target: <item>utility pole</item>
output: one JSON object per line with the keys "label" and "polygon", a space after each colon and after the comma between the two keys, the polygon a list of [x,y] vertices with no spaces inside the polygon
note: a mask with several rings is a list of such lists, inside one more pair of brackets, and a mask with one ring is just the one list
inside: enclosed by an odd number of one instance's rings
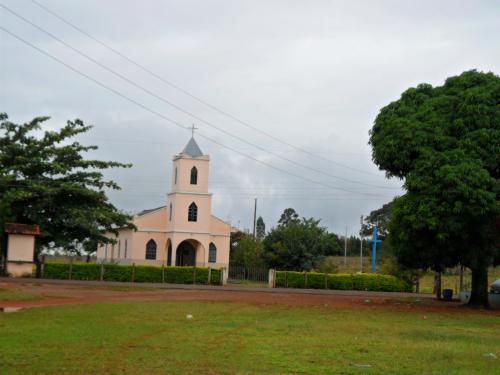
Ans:
{"label": "utility pole", "polygon": [[360,271],[362,274],[363,270],[363,240],[362,231],[363,219],[363,215],[361,215],[360,222],[361,226],[360,233]]}
{"label": "utility pole", "polygon": [[253,227],[253,234],[254,240],[256,237],[256,221],[257,203],[257,198],[255,198],[254,203],[254,210]]}
{"label": "utility pole", "polygon": [[345,235],[344,248],[344,264],[347,265],[347,225],[346,227]]}

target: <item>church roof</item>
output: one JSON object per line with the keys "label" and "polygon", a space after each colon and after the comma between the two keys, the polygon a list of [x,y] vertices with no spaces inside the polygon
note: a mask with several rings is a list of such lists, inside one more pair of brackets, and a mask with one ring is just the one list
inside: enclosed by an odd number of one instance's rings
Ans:
{"label": "church roof", "polygon": [[203,153],[194,139],[194,137],[192,137],[187,144],[182,152],[183,153],[188,155],[192,157],[196,157],[203,156]]}
{"label": "church roof", "polygon": [[141,216],[149,213],[166,207],[167,206],[161,206],[156,208],[150,209],[146,209],[138,213],[137,216]]}

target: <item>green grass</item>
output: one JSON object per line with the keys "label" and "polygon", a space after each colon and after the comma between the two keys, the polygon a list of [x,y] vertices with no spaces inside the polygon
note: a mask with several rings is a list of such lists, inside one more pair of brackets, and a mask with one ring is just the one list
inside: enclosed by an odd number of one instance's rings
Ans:
{"label": "green grass", "polygon": [[[90,305],[71,305],[29,309],[14,313],[0,315],[0,374],[255,374],[500,374],[499,359],[483,356],[491,352],[500,357],[500,322],[498,317],[481,315],[405,312],[377,309],[340,310],[325,306],[302,306],[266,305],[220,302],[126,302]],[[185,314],[192,314],[195,319],[187,320]],[[357,367],[370,364],[370,368]]]}

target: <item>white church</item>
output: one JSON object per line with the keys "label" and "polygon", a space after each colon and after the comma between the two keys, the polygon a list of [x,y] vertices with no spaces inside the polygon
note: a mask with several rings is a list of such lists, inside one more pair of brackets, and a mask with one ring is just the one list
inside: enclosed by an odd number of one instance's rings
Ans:
{"label": "white church", "polygon": [[139,213],[133,217],[133,223],[137,227],[136,231],[129,229],[120,229],[118,236],[108,234],[117,240],[116,244],[106,244],[99,247],[97,253],[98,262],[102,261],[128,264],[132,263],[141,264],[164,264],[168,266],[195,266],[226,267],[229,263],[231,225],[211,214],[212,194],[208,191],[209,171],[209,156],[203,154],[193,136],[182,152],[173,158],[173,178],[166,206],[145,210]]}

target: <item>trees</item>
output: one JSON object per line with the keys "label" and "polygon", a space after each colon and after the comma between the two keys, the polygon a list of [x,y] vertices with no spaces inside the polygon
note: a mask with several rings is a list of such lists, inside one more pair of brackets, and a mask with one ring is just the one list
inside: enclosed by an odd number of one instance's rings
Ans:
{"label": "trees", "polygon": [[[292,209],[286,209],[281,218],[278,226],[272,229],[263,241],[264,251],[263,255],[266,262],[269,267],[289,270],[308,271],[318,266],[326,255],[334,255],[340,251],[337,237],[319,225],[320,221],[312,218],[308,219],[304,218],[299,221],[297,213]],[[282,220],[285,215],[287,220]]]}
{"label": "trees", "polygon": [[114,232],[121,227],[134,227],[129,222],[130,216],[119,211],[108,200],[104,189],[120,189],[114,181],[104,181],[101,169],[131,166],[126,164],[96,160],[86,160],[82,154],[97,148],[96,146],[85,146],[75,141],[70,143],[68,139],[92,129],[79,120],[70,121],[58,131],[46,131],[40,136],[35,136],[41,129],[41,125],[49,117],[38,117],[25,124],[16,124],[9,121],[7,114],[0,114],[0,240],[4,232],[3,227],[6,222],[16,222],[40,225],[41,234],[36,240],[36,254],[43,248],[60,247],[75,251],[82,248],[93,250],[98,242],[107,243],[113,241],[104,236],[106,231]]}
{"label": "trees", "polygon": [[262,256],[263,250],[261,242],[251,236],[244,236],[238,243],[234,251],[231,261],[232,265],[240,266],[248,268],[261,268],[265,267],[265,263]]}
{"label": "trees", "polygon": [[262,241],[264,238],[266,233],[265,224],[261,216],[259,216],[256,223],[256,238],[260,241]]}
{"label": "trees", "polygon": [[448,78],[443,86],[433,87],[428,84],[422,84],[403,93],[400,99],[383,108],[378,115],[370,132],[373,161],[391,177],[397,177],[405,180],[406,194],[395,200],[390,228],[392,243],[399,261],[405,265],[413,267],[431,267],[438,271],[445,267],[461,263],[472,270],[472,289],[470,305],[487,305],[487,267],[499,261],[500,206],[499,202],[500,182],[500,77],[493,74],[468,71],[459,76]]}
{"label": "trees", "polygon": [[289,208],[285,209],[280,218],[278,222],[278,225],[282,226],[286,226],[293,223],[297,223],[300,222],[299,216],[293,208]]}

